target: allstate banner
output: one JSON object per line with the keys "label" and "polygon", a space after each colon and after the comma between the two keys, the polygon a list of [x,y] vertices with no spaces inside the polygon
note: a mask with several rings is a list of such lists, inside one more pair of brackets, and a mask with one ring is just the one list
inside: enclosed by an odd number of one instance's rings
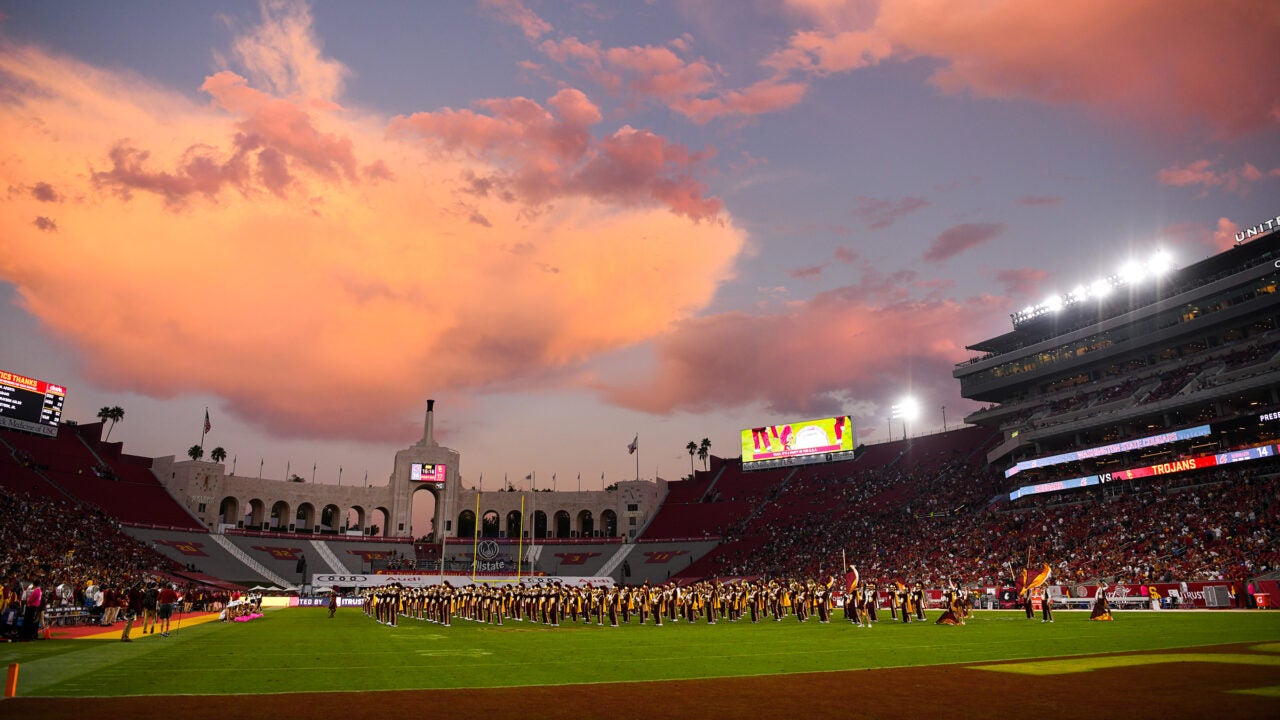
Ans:
{"label": "allstate banner", "polygon": [[470,575],[460,575],[416,574],[317,574],[312,577],[313,586],[355,587],[376,587],[393,584],[398,584],[404,587],[429,587],[447,582],[455,586],[462,586],[475,584],[494,585],[547,585],[558,584],[571,587],[609,587],[615,584],[613,578],[607,576],[591,577],[575,577],[529,576],[519,578],[513,577],[488,577],[474,583]]}

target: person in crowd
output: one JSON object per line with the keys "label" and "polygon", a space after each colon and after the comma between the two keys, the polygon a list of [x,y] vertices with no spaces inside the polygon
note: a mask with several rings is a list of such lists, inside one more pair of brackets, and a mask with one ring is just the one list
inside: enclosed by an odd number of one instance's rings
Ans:
{"label": "person in crowd", "polygon": [[171,618],[179,597],[175,586],[171,584],[166,584],[160,590],[157,596],[157,614],[158,622],[161,626],[161,637],[170,637]]}

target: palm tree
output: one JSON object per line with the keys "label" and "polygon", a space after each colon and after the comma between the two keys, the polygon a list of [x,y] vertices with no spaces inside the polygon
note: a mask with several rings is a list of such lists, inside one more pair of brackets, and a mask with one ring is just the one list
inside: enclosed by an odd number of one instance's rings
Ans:
{"label": "palm tree", "polygon": [[704,462],[704,470],[708,468],[709,451],[711,446],[711,441],[707,438],[703,438],[698,447],[698,458]]}
{"label": "palm tree", "polygon": [[108,407],[104,406],[97,412],[97,417],[104,422],[109,420],[112,424],[108,427],[108,431],[105,440],[109,440],[110,433],[117,421],[123,420],[125,412],[121,407],[117,406]]}
{"label": "palm tree", "polygon": [[691,464],[691,477],[695,470],[694,465],[694,457],[698,450],[698,445],[693,441],[689,441],[686,448],[690,456]]}
{"label": "palm tree", "polygon": [[222,463],[225,459],[227,453],[226,453],[225,449],[220,446],[215,448],[211,451],[210,456],[211,460],[216,463]]}
{"label": "palm tree", "polygon": [[192,445],[187,452],[188,456],[193,460],[200,460],[204,454],[203,448],[199,445]]}

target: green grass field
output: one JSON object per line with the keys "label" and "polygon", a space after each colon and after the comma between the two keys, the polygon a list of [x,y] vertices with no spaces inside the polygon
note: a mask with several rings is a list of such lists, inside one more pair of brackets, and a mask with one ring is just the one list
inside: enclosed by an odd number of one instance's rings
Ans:
{"label": "green grass field", "polygon": [[1059,612],[1055,624],[1028,621],[1018,612],[981,611],[964,627],[882,622],[872,629],[859,629],[841,621],[826,625],[795,622],[732,623],[608,628],[570,625],[555,629],[511,621],[502,628],[460,621],[448,628],[404,618],[396,629],[379,625],[355,609],[343,609],[330,621],[324,608],[278,609],[251,623],[189,625],[171,638],[148,636],[130,644],[113,641],[57,640],[3,646],[3,663],[21,663],[19,696],[82,696],[221,694],[451,688],[477,688],[724,677],[1057,657],[1128,651],[1182,648],[1245,642],[1280,642],[1280,612],[1120,612],[1113,623],[1091,623],[1082,612]]}

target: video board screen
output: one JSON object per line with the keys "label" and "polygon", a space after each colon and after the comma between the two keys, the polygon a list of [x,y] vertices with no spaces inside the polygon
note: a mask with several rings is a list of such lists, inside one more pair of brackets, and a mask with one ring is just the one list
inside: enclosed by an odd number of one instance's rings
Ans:
{"label": "video board screen", "polygon": [[1220,453],[1184,458],[1164,463],[1119,470],[1101,474],[1061,480],[1034,485],[1023,486],[1009,494],[1009,500],[1012,501],[1024,496],[1125,481],[1194,470],[1280,456],[1280,445],[1267,444]]}
{"label": "video board screen", "polygon": [[850,452],[854,450],[853,420],[848,416],[835,417],[754,428],[742,431],[742,453],[743,463],[839,452]]}
{"label": "video board screen", "polygon": [[444,485],[447,473],[447,468],[445,464],[414,463],[410,467],[410,480],[414,482],[432,483],[439,485]]}
{"label": "video board screen", "polygon": [[65,399],[66,391],[64,387],[11,372],[0,371],[0,426],[56,437]]}

